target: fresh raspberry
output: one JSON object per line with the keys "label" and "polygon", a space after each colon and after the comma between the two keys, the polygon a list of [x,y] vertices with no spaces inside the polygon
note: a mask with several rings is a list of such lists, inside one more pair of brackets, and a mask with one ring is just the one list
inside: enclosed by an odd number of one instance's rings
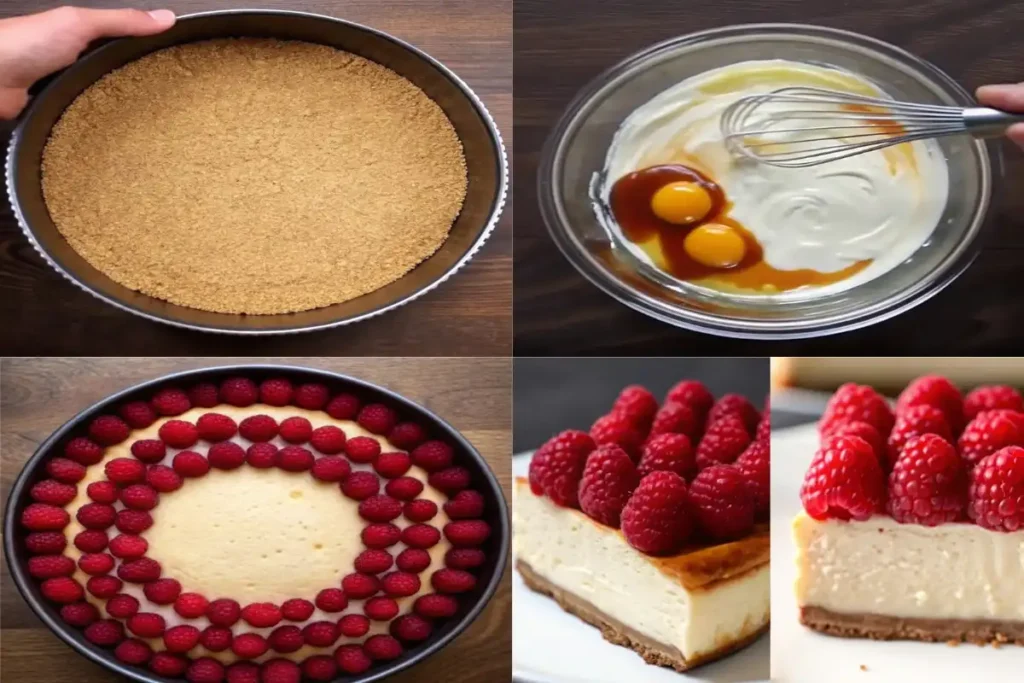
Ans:
{"label": "fresh raspberry", "polygon": [[151,465],[147,470],[145,477],[146,483],[155,490],[162,493],[171,492],[180,488],[183,483],[183,478],[170,467],[163,465]]}
{"label": "fresh raspberry", "polygon": [[355,419],[361,407],[361,402],[355,395],[343,393],[332,398],[325,408],[325,412],[334,419],[341,420],[351,420]]}
{"label": "fresh raspberry", "polygon": [[[119,578],[109,576],[98,576],[90,577],[86,584],[87,591],[94,596],[101,599],[108,599],[113,597],[119,593],[123,587],[123,583]],[[120,616],[114,612],[110,612],[108,604],[108,612],[113,616]],[[131,613],[137,612],[137,605],[136,607]]]}
{"label": "fresh raspberry", "polygon": [[416,423],[410,422],[403,422],[398,424],[387,434],[387,440],[397,448],[408,451],[415,448],[426,440],[427,435],[424,429]]}
{"label": "fresh raspberry", "polygon": [[1024,446],[1024,414],[1005,409],[998,409],[980,413],[968,424],[960,436],[958,444],[961,457],[971,466],[975,465],[983,458],[1007,446]]}
{"label": "fresh raspberry", "polygon": [[686,405],[696,416],[701,424],[714,404],[714,398],[710,391],[700,382],[695,380],[683,380],[672,387],[668,392],[665,399],[666,404],[670,402]]}
{"label": "fresh raspberry", "polygon": [[315,598],[315,606],[325,612],[331,613],[344,611],[348,604],[348,600],[344,593],[341,589],[333,588],[328,588],[320,591]]}
{"label": "fresh raspberry", "polygon": [[318,655],[307,658],[301,663],[302,675],[308,679],[314,681],[332,681],[337,675],[338,669],[337,665],[332,657],[325,655]]}
{"label": "fresh raspberry", "polygon": [[218,652],[223,651],[230,647],[231,642],[233,638],[232,632],[229,628],[222,626],[210,626],[203,630],[200,636],[200,643],[206,648],[214,652]]}
{"label": "fresh raspberry", "polygon": [[233,640],[231,647],[232,651],[238,656],[244,659],[253,659],[262,655],[268,650],[269,646],[268,642],[263,636],[253,633],[246,633],[236,636]]}
{"label": "fresh raspberry", "polygon": [[142,462],[132,458],[116,458],[107,462],[104,468],[105,476],[111,481],[118,485],[123,486],[143,481],[145,477],[146,467]]}
{"label": "fresh raspberry", "polygon": [[[758,423],[755,435],[755,440],[766,441],[770,441],[771,428],[770,411],[766,405],[766,409],[762,413],[761,421]],[[863,425],[867,423],[859,423]]]}
{"label": "fresh raspberry", "polygon": [[74,544],[79,550],[89,553],[100,552],[106,548],[108,543],[108,537],[106,532],[101,530],[84,530],[76,535],[74,539]]}
{"label": "fresh raspberry", "polygon": [[701,471],[689,485],[689,495],[691,506],[699,526],[705,535],[717,541],[726,541],[742,537],[753,527],[755,514],[754,501],[743,476],[737,468],[729,465],[713,465]]}
{"label": "fresh raspberry", "polygon": [[340,486],[341,490],[347,497],[361,501],[377,495],[380,489],[380,482],[379,478],[370,472],[359,471],[352,473],[344,479]]}
{"label": "fresh raspberry", "polygon": [[390,626],[389,630],[392,635],[402,641],[409,642],[418,642],[428,639],[432,631],[432,626],[430,622],[419,615],[411,614],[406,614],[395,620]]}
{"label": "fresh raspberry", "polygon": [[378,457],[381,451],[380,444],[375,440],[369,437],[361,436],[346,440],[345,451],[349,459],[357,463],[370,463]]}
{"label": "fresh raspberry", "polygon": [[127,423],[119,417],[111,415],[101,415],[92,421],[88,429],[90,438],[99,445],[104,446],[111,446],[122,442],[127,439],[131,431]]}
{"label": "fresh raspberry", "polygon": [[339,633],[335,624],[328,621],[319,621],[306,625],[302,630],[304,640],[306,644],[315,647],[326,647],[331,645],[339,638]]}
{"label": "fresh raspberry", "polygon": [[884,398],[869,386],[848,383],[841,386],[828,401],[824,414],[819,424],[819,432],[823,434],[827,433],[832,422],[864,421],[874,427],[883,438],[887,438],[894,424],[893,414]]}
{"label": "fresh raspberry", "polygon": [[169,578],[163,578],[144,585],[144,595],[152,602],[159,605],[165,605],[174,603],[181,593],[182,589],[180,582],[175,579]]}
{"label": "fresh raspberry", "polygon": [[113,483],[109,481],[97,481],[88,485],[86,489],[87,496],[94,502],[105,504],[111,504],[117,501],[119,494],[117,486]]}
{"label": "fresh raspberry", "polygon": [[162,416],[177,416],[189,410],[192,406],[192,402],[187,394],[182,390],[175,388],[164,388],[157,392],[157,393],[150,402],[156,413]]}
{"label": "fresh raspberry", "polygon": [[139,510],[150,510],[156,507],[159,501],[159,495],[156,490],[149,486],[144,484],[133,484],[123,489],[120,496],[121,500],[126,507]]}
{"label": "fresh raspberry", "polygon": [[74,484],[79,482],[85,477],[86,471],[85,467],[78,462],[65,458],[53,458],[46,463],[46,472],[53,478],[63,483]]}
{"label": "fresh raspberry", "polygon": [[370,625],[369,620],[365,615],[357,614],[349,614],[342,617],[338,623],[339,629],[342,635],[347,637],[354,638],[360,637],[364,635],[368,632]]}
{"label": "fresh raspberry", "polygon": [[22,525],[32,531],[54,531],[64,528],[70,520],[68,512],[63,508],[40,503],[32,503],[23,510],[21,518]]}
{"label": "fresh raspberry", "polygon": [[262,664],[261,669],[261,679],[262,683],[299,683],[302,676],[302,671],[298,664],[286,659],[273,659]]}
{"label": "fresh raspberry", "polygon": [[485,506],[485,500],[482,494],[474,490],[464,490],[459,492],[443,505],[444,510],[450,519],[472,519],[479,518],[483,513]]}
{"label": "fresh raspberry", "polygon": [[312,468],[315,459],[312,453],[308,450],[299,446],[286,446],[279,450],[275,456],[275,465],[280,469],[291,472],[299,472],[306,471]]}
{"label": "fresh raspberry", "polygon": [[61,555],[45,555],[29,558],[27,565],[29,574],[35,578],[40,579],[52,578],[60,576],[70,576],[75,571],[75,562],[69,557]]}
{"label": "fresh raspberry", "polygon": [[149,663],[150,670],[159,675],[172,678],[181,676],[186,670],[190,662],[183,657],[165,652],[157,652],[153,656]]}
{"label": "fresh raspberry", "polygon": [[381,435],[387,434],[397,423],[397,415],[392,409],[382,404],[368,404],[360,410],[356,420],[359,425],[371,433]]}
{"label": "fresh raspberry", "polygon": [[293,444],[298,444],[307,442],[311,438],[312,432],[312,425],[305,417],[294,416],[285,419],[280,423],[279,430],[280,437],[287,442]]}
{"label": "fresh raspberry", "polygon": [[79,558],[78,565],[81,570],[87,574],[92,575],[103,575],[107,574],[113,569],[115,562],[113,556],[105,553],[92,553],[83,555]]}
{"label": "fresh raspberry", "polygon": [[953,438],[950,428],[942,411],[937,407],[923,404],[908,407],[898,412],[894,426],[888,437],[887,461],[884,468],[888,473],[903,447],[911,437],[923,434],[936,434],[948,441],[952,442]]}
{"label": "fresh raspberry", "polygon": [[197,443],[199,436],[198,429],[192,423],[182,420],[171,420],[161,425],[158,431],[158,436],[168,445],[174,448],[182,449],[186,449],[191,447]]}
{"label": "fresh raspberry", "polygon": [[935,375],[918,377],[908,385],[899,396],[896,403],[896,410],[897,416],[911,407],[922,405],[928,405],[939,409],[942,413],[947,424],[954,434],[959,434],[964,425],[963,399],[958,388],[946,378]]}
{"label": "fresh raspberry", "polygon": [[91,642],[102,647],[110,647],[114,646],[124,638],[124,629],[121,623],[113,620],[103,619],[90,624],[84,631],[85,638]]}
{"label": "fresh raspberry", "polygon": [[244,464],[246,456],[246,452],[238,444],[228,441],[219,443],[215,443],[208,449],[207,458],[211,467],[223,470],[231,470],[236,469]]}
{"label": "fresh raspberry", "polygon": [[370,548],[386,548],[400,541],[401,531],[396,525],[389,523],[373,523],[365,526],[361,533],[361,539],[366,546]]}
{"label": "fresh raspberry", "polygon": [[659,407],[658,401],[651,392],[641,385],[630,385],[623,389],[614,402],[610,412],[624,417],[636,427],[642,431],[646,431],[650,426]]}
{"label": "fresh raspberry", "polygon": [[367,639],[363,646],[366,653],[372,660],[379,661],[383,661],[395,659],[402,654],[403,649],[400,643],[394,638],[388,635],[378,634]]}
{"label": "fresh raspberry", "polygon": [[152,526],[153,522],[152,517],[147,511],[129,510],[120,510],[117,514],[115,524],[118,530],[126,534],[140,534]]}
{"label": "fresh raspberry", "polygon": [[635,425],[630,418],[622,414],[613,413],[598,418],[591,427],[589,434],[597,446],[609,444],[617,445],[629,454],[631,458],[639,458],[640,451],[645,435],[643,431]]}
{"label": "fresh raspberry", "polygon": [[218,626],[229,627],[236,623],[241,616],[241,607],[237,601],[230,599],[222,598],[210,602],[206,610],[206,615],[211,624]]}
{"label": "fresh raspberry", "polygon": [[749,434],[753,435],[756,430],[760,417],[759,413],[746,397],[738,394],[725,394],[716,401],[709,412],[706,421],[709,426],[727,416],[733,416],[741,419]]}
{"label": "fresh raspberry", "polygon": [[910,438],[895,462],[888,480],[888,501],[887,508],[890,515],[900,523],[933,526],[961,519],[965,513],[968,483],[967,473],[964,463],[951,445],[936,434],[924,434]]}
{"label": "fresh raspberry", "polygon": [[846,436],[825,437],[810,466],[801,488],[801,499],[805,509],[810,516],[819,520],[832,518],[844,520],[854,519],[864,521],[883,510],[886,492],[884,473],[870,445],[860,437]]}
{"label": "fresh raspberry", "polygon": [[348,462],[344,458],[335,456],[327,456],[318,459],[313,463],[311,472],[313,477],[319,480],[327,482],[339,482],[346,478],[351,472],[351,468]]}
{"label": "fresh raspberry", "polygon": [[362,607],[366,616],[375,621],[389,621],[398,615],[399,607],[396,601],[389,597],[379,596],[367,600]]}
{"label": "fresh raspberry", "polygon": [[436,472],[450,467],[454,460],[454,452],[451,446],[441,441],[433,440],[424,442],[413,449],[410,454],[412,462],[428,472]]}
{"label": "fresh raspberry", "polygon": [[742,420],[734,415],[726,415],[709,425],[696,450],[696,463],[699,470],[715,464],[726,464],[734,462],[750,443],[751,438]]}
{"label": "fresh raspberry", "polygon": [[61,506],[65,505],[75,498],[77,494],[77,489],[74,485],[62,483],[51,479],[47,479],[39,482],[33,486],[30,492],[32,499],[38,502],[57,506]]}
{"label": "fresh raspberry", "polygon": [[250,379],[238,377],[233,377],[224,380],[221,384],[219,390],[219,397],[222,402],[238,407],[246,407],[252,405],[258,401],[259,397],[259,391],[255,383]]}
{"label": "fresh raspberry", "polygon": [[413,522],[426,522],[432,519],[437,513],[438,509],[435,502],[425,499],[416,499],[406,503],[403,507],[403,513],[406,519]]}
{"label": "fresh raspberry", "polygon": [[84,437],[79,437],[73,439],[66,444],[64,452],[67,458],[82,465],[91,465],[96,464],[102,460],[104,453],[104,449],[100,446],[89,439]]}
{"label": "fresh raspberry", "polygon": [[701,416],[697,414],[691,406],[682,403],[666,402],[661,408],[656,415],[651,427],[650,433],[651,437],[661,434],[671,433],[684,434],[693,442],[700,437],[704,422]]}
{"label": "fresh raspberry", "polygon": [[454,569],[472,569],[480,566],[486,561],[486,554],[481,550],[477,548],[452,548],[445,553],[445,566]]}
{"label": "fresh raspberry", "polygon": [[166,630],[163,635],[163,639],[166,649],[173,653],[184,653],[189,651],[199,643],[200,637],[200,630],[194,626],[190,625],[178,625]]}
{"label": "fresh raspberry", "polygon": [[696,470],[695,456],[690,440],[685,434],[677,433],[664,433],[653,436],[644,444],[642,456],[637,467],[637,472],[641,478],[654,471],[672,471],[685,479],[692,477]]}
{"label": "fresh raspberry", "polygon": [[190,663],[186,671],[185,676],[189,683],[220,683],[224,680],[225,674],[224,666],[217,660],[208,657],[204,657],[195,660]]}
{"label": "fresh raspberry", "polygon": [[109,547],[112,554],[116,557],[123,559],[132,559],[140,557],[145,554],[148,548],[148,542],[140,536],[134,535],[119,534],[110,540]]}
{"label": "fresh raspberry", "polygon": [[310,601],[296,598],[285,601],[282,605],[281,610],[283,618],[292,621],[301,622],[306,620],[313,614],[314,606]]}
{"label": "fresh raspberry", "polygon": [[293,398],[295,405],[301,408],[309,410],[321,410],[327,403],[330,397],[328,388],[322,384],[316,383],[306,383],[298,386],[295,391]]}
{"label": "fresh raspberry", "polygon": [[265,414],[260,414],[247,417],[239,424],[239,435],[243,438],[253,442],[259,443],[268,442],[277,436],[279,432],[279,427],[277,421]]}
{"label": "fresh raspberry", "polygon": [[471,475],[467,469],[460,467],[451,467],[444,470],[430,474],[428,478],[428,483],[433,487],[451,496],[457,493],[457,492],[470,486],[471,482]]}
{"label": "fresh raspberry", "polygon": [[421,616],[429,618],[445,618],[453,616],[458,611],[458,603],[456,599],[448,595],[436,594],[428,594],[419,597],[415,602],[413,608],[415,613]]}
{"label": "fresh raspberry", "polygon": [[[584,494],[594,501],[594,507],[607,516],[613,516],[617,522],[619,513],[611,513],[615,503],[610,497],[620,496],[624,504],[629,495],[621,497],[620,493],[624,488],[620,481],[610,483],[597,481],[600,477],[621,479],[635,477],[631,472],[622,473],[619,469],[614,469],[609,472],[608,468],[599,465],[604,470],[594,473],[595,480],[589,483],[595,489]],[[460,520],[447,523],[444,528],[444,536],[456,547],[469,547],[481,545],[491,534],[490,525],[482,520]],[[601,448],[594,453],[601,453]],[[620,452],[619,456],[625,454]]]}
{"label": "fresh raspberry", "polygon": [[420,578],[415,574],[407,572],[398,571],[385,574],[380,581],[380,588],[388,595],[394,597],[407,597],[413,595],[419,591],[421,584]]}
{"label": "fresh raspberry", "polygon": [[133,401],[120,406],[119,413],[122,419],[133,429],[145,429],[154,423],[157,418],[157,414],[153,408],[149,403],[142,401]]}
{"label": "fresh raspberry", "polygon": [[430,553],[423,549],[417,548],[405,548],[398,556],[395,561],[395,565],[400,571],[417,574],[429,567],[432,561]]}
{"label": "fresh raspberry", "polygon": [[431,584],[434,589],[441,593],[452,594],[466,592],[473,589],[476,583],[476,579],[474,575],[466,571],[447,568],[443,568],[434,572],[431,577]]}
{"label": "fresh raspberry", "polygon": [[387,453],[381,453],[377,458],[373,466],[376,472],[385,478],[391,479],[399,477],[405,474],[411,468],[411,460],[408,454],[400,452],[389,452]]}
{"label": "fresh raspberry", "polygon": [[203,476],[209,472],[210,464],[206,458],[199,454],[193,451],[183,451],[175,455],[172,462],[172,466],[174,471],[181,476],[187,478],[195,478]]}
{"label": "fresh raspberry", "polygon": [[60,554],[67,546],[67,539],[63,533],[55,532],[38,532],[36,533],[30,533],[25,539],[25,545],[29,552],[36,554]]}
{"label": "fresh raspberry", "polygon": [[629,544],[644,553],[654,555],[676,552],[689,537],[692,530],[690,504],[685,481],[674,472],[656,471],[643,478],[622,511],[622,531]]}
{"label": "fresh raspberry", "polygon": [[164,459],[166,455],[166,446],[163,441],[156,439],[146,439],[134,442],[131,447],[132,454],[139,460],[145,463],[157,463]]}
{"label": "fresh raspberry", "polygon": [[963,409],[966,420],[971,421],[981,413],[992,410],[1011,410],[1019,413],[1024,412],[1024,399],[1018,391],[1012,387],[1004,385],[990,385],[976,388],[964,397]]}
{"label": "fresh raspberry", "polygon": [[240,613],[242,618],[251,625],[258,628],[269,627],[274,626],[280,622],[282,617],[281,611],[275,604],[268,602],[252,603],[243,608]]}
{"label": "fresh raspberry", "polygon": [[61,608],[60,613],[63,620],[70,625],[80,628],[84,628],[98,619],[100,615],[98,609],[93,605],[87,602],[79,602],[65,605]]}
{"label": "fresh raspberry", "polygon": [[424,487],[422,482],[412,477],[402,476],[389,480],[385,486],[385,493],[393,498],[405,501],[409,501],[414,499],[422,492]]}
{"label": "fresh raspberry", "polygon": [[853,421],[838,421],[830,424],[827,431],[821,432],[821,437],[838,436],[857,436],[867,441],[879,459],[884,468],[888,461],[888,455],[886,442],[878,432],[876,428],[865,422]]}
{"label": "fresh raspberry", "polygon": [[736,461],[734,465],[743,478],[751,495],[754,505],[756,519],[767,519],[770,511],[770,442],[762,440],[755,440]]}
{"label": "fresh raspberry", "polygon": [[201,439],[211,442],[223,442],[233,437],[238,431],[238,427],[233,419],[225,415],[218,413],[205,413],[199,417],[196,423],[196,428]]}
{"label": "fresh raspberry", "polygon": [[122,619],[126,619],[131,617],[138,613],[140,605],[138,600],[131,595],[123,594],[112,596],[106,605],[106,610],[110,616]]}
{"label": "fresh raspberry", "polygon": [[208,607],[209,602],[205,597],[200,594],[191,592],[182,593],[174,600],[174,609],[180,615],[186,618],[197,618],[204,615]]}
{"label": "fresh raspberry", "polygon": [[127,582],[136,583],[146,583],[150,581],[154,581],[159,578],[162,570],[160,564],[156,561],[147,557],[140,558],[121,563],[118,568],[117,572],[119,577]]}
{"label": "fresh raspberry", "polygon": [[378,574],[390,569],[394,562],[392,555],[387,551],[380,549],[367,549],[360,553],[356,558],[354,562],[354,566],[357,572],[368,574]]}
{"label": "fresh raspberry", "polygon": [[344,673],[355,674],[364,672],[370,668],[372,661],[360,645],[343,645],[335,651],[334,657],[339,669]]}
{"label": "fresh raspberry", "polygon": [[293,625],[285,625],[277,628],[272,631],[268,637],[270,647],[277,652],[282,653],[288,653],[296,651],[304,645],[304,639],[300,628]]}
{"label": "fresh raspberry", "polygon": [[369,597],[376,593],[380,588],[380,582],[375,576],[358,573],[353,573],[345,576],[342,580],[342,586],[347,596],[353,599],[360,599]]}
{"label": "fresh raspberry", "polygon": [[318,427],[313,431],[310,438],[310,442],[313,447],[320,452],[327,455],[332,455],[340,453],[345,449],[346,437],[344,431],[337,427],[329,425]]}
{"label": "fresh raspberry", "polygon": [[154,613],[142,613],[140,612],[129,618],[127,625],[128,630],[141,637],[150,638],[156,638],[162,636],[166,628],[166,623],[164,619],[161,615]]}
{"label": "fresh raspberry", "polygon": [[977,463],[971,474],[969,494],[968,515],[978,525],[994,531],[1014,532],[1024,528],[1024,448],[1017,446],[1008,446],[984,458]]}
{"label": "fresh raspberry", "polygon": [[246,451],[245,462],[255,468],[264,469],[268,469],[274,466],[278,449],[276,445],[268,443],[252,443]]}
{"label": "fresh raspberry", "polygon": [[285,378],[272,378],[263,381],[259,387],[259,399],[263,404],[279,407],[289,405],[292,400],[294,391],[291,382]]}
{"label": "fresh raspberry", "polygon": [[[200,408],[212,408],[218,405],[220,401],[218,389],[216,385],[210,382],[203,382],[190,387],[187,392],[187,396],[192,406]],[[172,413],[176,415],[181,413]]]}
{"label": "fresh raspberry", "polygon": [[113,525],[116,519],[116,512],[113,506],[96,503],[87,503],[78,509],[76,516],[78,522],[88,529],[100,530],[105,529]]}
{"label": "fresh raspberry", "polygon": [[115,649],[114,654],[116,658],[126,663],[134,665],[142,665],[149,661],[153,653],[151,647],[143,641],[136,639],[130,639],[121,642]]}

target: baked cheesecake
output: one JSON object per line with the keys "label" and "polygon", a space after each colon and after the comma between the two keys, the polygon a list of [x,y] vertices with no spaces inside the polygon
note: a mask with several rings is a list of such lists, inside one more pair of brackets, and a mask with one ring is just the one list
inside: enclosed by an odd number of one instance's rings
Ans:
{"label": "baked cheesecake", "polygon": [[589,433],[570,430],[557,435],[541,447],[531,459],[529,477],[515,480],[513,514],[513,544],[516,567],[528,587],[552,598],[562,608],[599,629],[606,640],[635,650],[648,663],[683,671],[724,656],[748,644],[767,630],[770,617],[769,597],[768,462],[767,423],[746,399],[732,394],[715,403],[706,389],[695,382],[683,382],[673,389],[662,406],[643,387],[626,387],[608,415],[599,418]]}
{"label": "baked cheesecake", "polygon": [[1005,386],[979,388],[962,398],[958,389],[945,379],[929,375],[912,382],[900,396],[893,415],[887,402],[870,387],[846,384],[832,397],[820,425],[820,448],[810,466],[800,493],[805,510],[794,519],[792,528],[797,554],[796,596],[802,623],[824,633],[845,637],[952,642],[1024,644],[1024,404],[1016,390]]}
{"label": "baked cheesecake", "polygon": [[102,415],[64,444],[64,455],[46,463],[49,477],[32,487],[34,502],[21,513],[30,557],[28,571],[39,580],[42,595],[61,606],[61,615],[95,644],[109,648],[124,662],[197,682],[248,675],[255,680],[323,680],[369,670],[375,662],[394,659],[430,636],[436,622],[456,614],[460,594],[472,589],[485,556],[480,548],[491,531],[481,518],[485,498],[471,487],[469,471],[455,464],[455,450],[442,440],[429,440],[426,426],[400,421],[394,408],[346,393],[331,395],[325,385],[230,378],[219,387],[163,388],[149,401],[121,405],[118,415]]}

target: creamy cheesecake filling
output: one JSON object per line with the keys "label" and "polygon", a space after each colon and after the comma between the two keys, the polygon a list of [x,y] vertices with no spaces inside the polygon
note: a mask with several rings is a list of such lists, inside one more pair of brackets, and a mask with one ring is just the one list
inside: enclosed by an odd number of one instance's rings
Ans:
{"label": "creamy cheesecake filling", "polygon": [[932,527],[899,523],[887,516],[876,516],[865,522],[831,520],[817,521],[802,512],[793,520],[794,541],[798,550],[796,593],[799,606],[813,606],[844,614],[873,614],[907,618],[1024,621],[1024,603],[1021,599],[1021,589],[1024,584],[1024,531],[1000,534],[966,522]]}

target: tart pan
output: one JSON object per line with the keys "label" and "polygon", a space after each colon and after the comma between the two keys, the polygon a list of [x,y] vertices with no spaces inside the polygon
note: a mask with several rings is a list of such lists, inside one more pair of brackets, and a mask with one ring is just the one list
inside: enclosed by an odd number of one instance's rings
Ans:
{"label": "tart pan", "polygon": [[486,496],[487,504],[483,518],[491,526],[492,534],[482,547],[488,558],[477,572],[478,582],[473,591],[461,594],[459,611],[441,625],[427,641],[404,652],[398,659],[385,663],[376,663],[365,675],[339,676],[336,681],[368,683],[385,679],[424,660],[450,643],[477,618],[496,591],[504,573],[509,551],[510,531],[507,506],[499,483],[483,457],[455,428],[427,409],[385,388],[351,377],[316,369],[281,365],[236,365],[185,371],[158,378],[121,391],[87,408],[60,427],[39,446],[24,466],[8,495],[4,521],[4,554],[15,584],[35,614],[64,642],[93,661],[132,680],[147,683],[183,683],[181,678],[167,678],[117,660],[110,649],[104,649],[86,640],[81,630],[69,625],[60,617],[59,608],[41,596],[38,585],[27,571],[29,554],[24,547],[25,531],[18,522],[22,510],[31,503],[30,488],[46,477],[45,464],[48,459],[60,455],[62,446],[70,437],[82,434],[91,420],[125,402],[149,399],[159,388],[168,384],[184,385],[206,381],[217,383],[230,376],[246,376],[258,382],[269,377],[286,377],[295,383],[322,382],[334,392],[348,390],[370,401],[380,401],[397,407],[400,413],[424,425],[429,432],[455,446],[457,463],[470,470],[474,487]]}
{"label": "tart pan", "polygon": [[[223,333],[251,335],[300,332],[338,326],[375,316],[414,300],[446,280],[474,256],[495,227],[504,205],[507,185],[507,160],[499,131],[481,100],[458,76],[430,56],[411,45],[375,29],[331,17],[301,12],[269,10],[226,10],[180,16],[172,29],[157,36],[115,39],[88,52],[67,69],[50,78],[23,113],[12,136],[6,164],[7,190],[14,215],[35,249],[58,272],[80,288],[114,306],[149,319],[181,327]],[[348,301],[313,310],[287,314],[255,315],[215,313],[176,305],[124,287],[103,274],[73,250],[54,225],[44,201],[41,184],[41,156],[52,127],[75,98],[105,74],[156,50],[179,44],[222,37],[260,37],[313,42],[344,50],[384,65],[418,86],[445,111],[462,142],[467,166],[468,183],[466,199],[448,237],[438,251],[400,279],[380,289]]]}

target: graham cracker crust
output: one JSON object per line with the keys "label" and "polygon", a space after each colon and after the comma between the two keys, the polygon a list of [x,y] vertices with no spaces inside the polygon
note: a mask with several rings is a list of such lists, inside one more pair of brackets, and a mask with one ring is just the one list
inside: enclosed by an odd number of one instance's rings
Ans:
{"label": "graham cracker crust", "polygon": [[653,640],[604,613],[589,602],[558,588],[533,570],[524,560],[518,558],[516,567],[528,587],[555,600],[563,609],[600,630],[603,637],[611,643],[630,648],[639,654],[647,663],[671,668],[680,672],[714,661],[741,649],[752,643],[769,629],[769,623],[743,639],[728,644],[701,657],[687,660],[678,649]]}
{"label": "graham cracker crust", "polygon": [[953,643],[966,642],[979,645],[1024,644],[1024,622],[1019,623],[993,620],[967,620],[945,619],[901,618],[866,613],[858,614],[841,614],[820,607],[802,606],[800,612],[800,620],[802,624],[820,632],[839,637],[881,640],[910,640]]}

